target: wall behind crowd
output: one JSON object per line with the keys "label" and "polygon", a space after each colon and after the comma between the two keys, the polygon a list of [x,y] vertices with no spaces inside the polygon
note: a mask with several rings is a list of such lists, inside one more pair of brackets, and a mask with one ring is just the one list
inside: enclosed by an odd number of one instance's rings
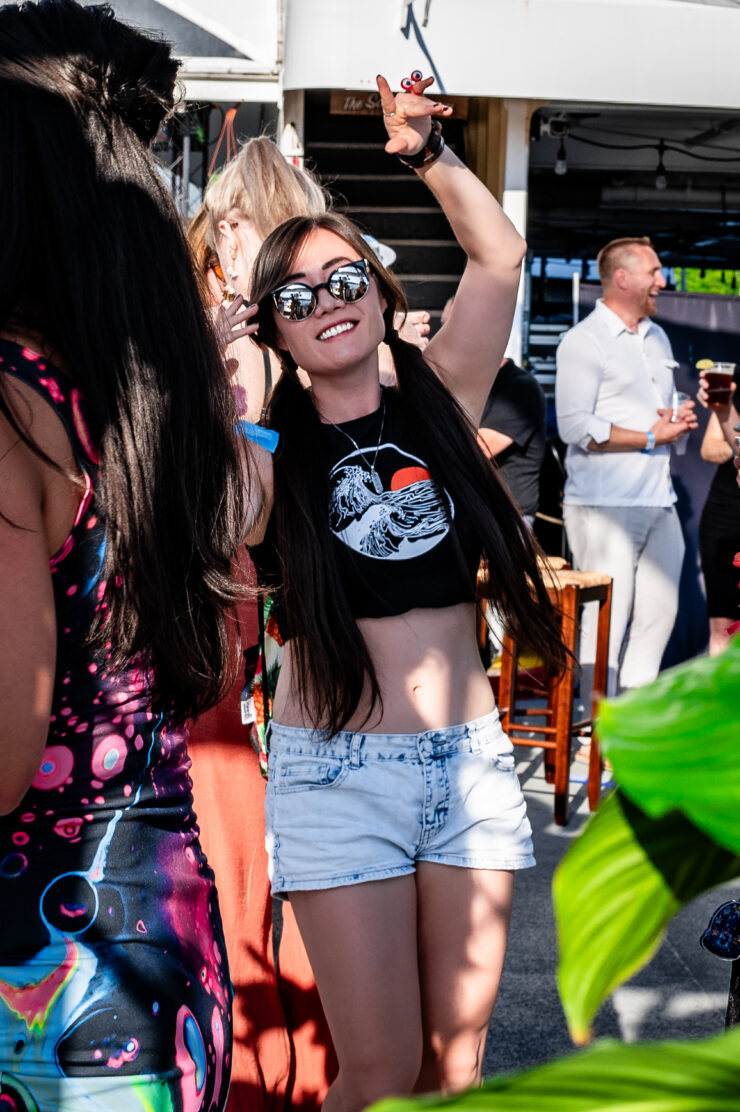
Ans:
{"label": "wall behind crowd", "polygon": [[[686,453],[682,457],[672,453],[671,472],[677,499],[677,508],[684,532],[686,551],[680,588],[678,617],[663,659],[663,667],[674,665],[706,650],[708,635],[704,586],[701,570],[698,542],[699,517],[716,467],[700,459],[700,447],[710,412],[697,406],[699,427],[689,435]],[[676,388],[694,397],[698,388],[697,361],[704,358],[740,363],[740,298],[718,295],[663,292],[659,296],[657,321],[667,332],[678,366],[675,373]],[[581,290],[581,318],[590,312],[601,292],[599,285],[582,285]],[[738,494],[738,523],[740,528],[740,488]],[[739,586],[737,616],[740,620],[740,590]]]}

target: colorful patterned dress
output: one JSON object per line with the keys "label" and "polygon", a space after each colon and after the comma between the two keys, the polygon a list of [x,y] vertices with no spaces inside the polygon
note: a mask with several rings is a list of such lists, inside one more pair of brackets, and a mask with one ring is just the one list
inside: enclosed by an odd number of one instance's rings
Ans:
{"label": "colorful patterned dress", "polygon": [[0,340],[0,369],[35,388],[53,407],[65,425],[87,485],[72,532],[50,563],[57,619],[57,666],[49,732],[41,765],[18,809],[0,819],[0,1110],[8,1112],[221,1112],[227,1097],[231,1051],[231,990],[213,875],[200,848],[192,805],[186,730],[150,698],[146,673],[136,667],[112,676],[103,657],[93,655],[85,643],[97,607],[106,603],[100,575],[106,530],[95,494],[97,459],[84,419],[84,404],[73,383],[34,352]]}

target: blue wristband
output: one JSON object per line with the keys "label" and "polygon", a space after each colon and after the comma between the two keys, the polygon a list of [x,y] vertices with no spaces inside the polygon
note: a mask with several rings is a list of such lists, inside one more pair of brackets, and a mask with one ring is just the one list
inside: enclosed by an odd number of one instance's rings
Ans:
{"label": "blue wristband", "polygon": [[643,454],[649,454],[654,450],[655,446],[655,435],[652,429],[649,429],[646,434],[647,438],[647,442],[645,447],[639,451]]}

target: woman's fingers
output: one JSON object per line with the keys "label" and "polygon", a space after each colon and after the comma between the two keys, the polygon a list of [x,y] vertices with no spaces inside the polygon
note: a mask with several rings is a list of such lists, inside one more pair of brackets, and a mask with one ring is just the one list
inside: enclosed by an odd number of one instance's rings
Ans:
{"label": "woman's fingers", "polygon": [[420,336],[427,336],[430,330],[430,322],[431,318],[428,311],[410,311],[408,314],[408,320],[418,332]]}
{"label": "woman's fingers", "polygon": [[249,305],[245,304],[241,294],[238,294],[232,303],[222,303],[218,311],[217,324],[217,329],[223,344],[228,345],[236,340],[257,333],[259,323],[252,321],[258,310],[257,304]]}
{"label": "woman's fingers", "polygon": [[414,95],[419,95],[425,91],[434,82],[434,78],[431,76],[415,83],[413,87],[413,91]]}
{"label": "woman's fingers", "polygon": [[384,113],[391,114],[395,113],[396,102],[395,98],[385,77],[379,74],[376,77],[376,82],[381,102],[381,106]]}
{"label": "woman's fingers", "polygon": [[419,95],[433,83],[434,78],[430,77],[416,83],[413,92],[401,92],[394,96],[385,77],[377,74],[376,80],[385,124],[389,137],[385,149],[387,153],[413,154],[422,148],[428,137],[429,127],[426,122],[428,118],[434,115],[450,116],[453,111],[452,107]]}

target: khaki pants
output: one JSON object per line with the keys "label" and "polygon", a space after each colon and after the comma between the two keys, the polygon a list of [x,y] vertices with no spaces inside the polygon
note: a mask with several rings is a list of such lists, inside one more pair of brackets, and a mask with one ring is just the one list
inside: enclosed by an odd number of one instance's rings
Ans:
{"label": "khaki pants", "polygon": [[[613,578],[609,660],[608,694],[648,683],[657,676],[663,654],[675,622],[678,606],[678,590],[685,546],[679,520],[674,507],[615,506],[609,507],[565,505],[564,516],[568,540],[577,569],[608,574]],[[596,632],[596,603],[584,607],[581,636],[582,687],[590,688]]]}

